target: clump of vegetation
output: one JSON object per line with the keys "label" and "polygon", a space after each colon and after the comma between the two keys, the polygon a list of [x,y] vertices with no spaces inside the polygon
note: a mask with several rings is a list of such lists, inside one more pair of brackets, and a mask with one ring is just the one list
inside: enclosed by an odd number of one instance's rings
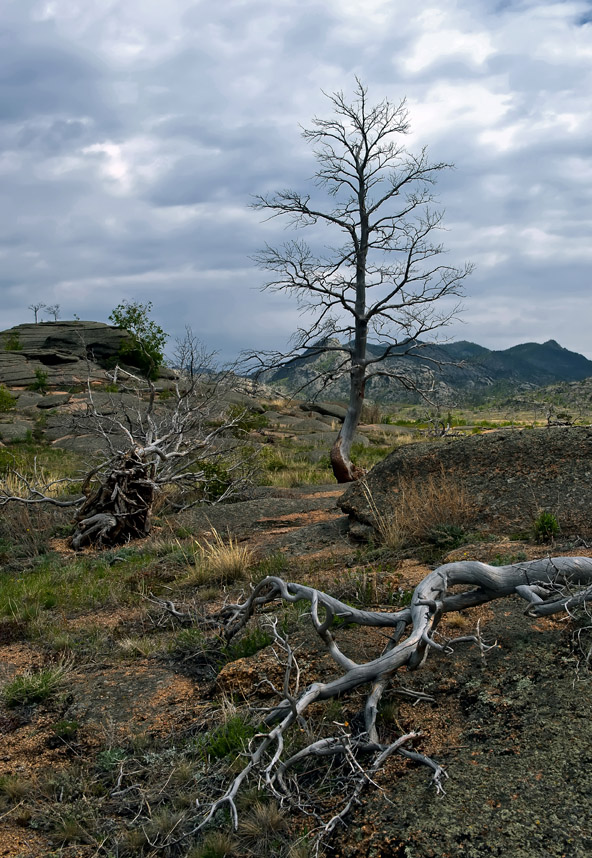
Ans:
{"label": "clump of vegetation", "polygon": [[262,471],[258,482],[263,485],[271,485],[279,487],[294,487],[302,485],[311,485],[327,483],[332,479],[332,475],[328,453],[316,463],[312,463],[307,450],[286,445],[276,445],[272,446],[266,446],[260,451],[259,460]]}
{"label": "clump of vegetation", "polygon": [[255,735],[256,731],[254,727],[246,722],[240,715],[234,715],[210,733],[204,747],[205,752],[212,758],[223,758],[229,756],[235,756],[244,751],[250,739]]}
{"label": "clump of vegetation", "polygon": [[235,858],[238,854],[238,843],[228,834],[221,831],[211,831],[204,839],[201,845],[191,850],[188,854],[187,858]]}
{"label": "clump of vegetation", "polygon": [[149,318],[152,307],[152,302],[141,303],[137,302],[123,301],[110,314],[109,319],[114,325],[127,331],[130,335],[130,340],[122,344],[119,354],[120,358],[127,363],[141,370],[148,378],[155,380],[164,360],[164,347],[168,336],[161,327]]}
{"label": "clump of vegetation", "polygon": [[235,661],[243,658],[247,658],[253,655],[260,650],[268,646],[274,641],[267,631],[256,626],[255,628],[233,643],[225,646],[222,650],[225,662]]}
{"label": "clump of vegetation", "polygon": [[35,381],[30,384],[28,389],[32,391],[38,392],[43,394],[47,393],[48,387],[48,373],[39,367],[35,369]]}
{"label": "clump of vegetation", "polygon": [[210,502],[215,501],[222,497],[231,485],[233,478],[229,469],[229,464],[223,461],[206,461],[200,464],[200,469],[203,474],[203,483],[199,490],[204,499]]}
{"label": "clump of vegetation", "polygon": [[21,351],[23,347],[20,341],[19,332],[13,331],[6,336],[4,343],[4,349],[7,351]]}
{"label": "clump of vegetation", "polygon": [[241,820],[239,826],[239,832],[243,839],[255,850],[255,854],[264,856],[278,854],[275,850],[279,843],[279,838],[288,833],[288,820],[285,813],[274,801],[268,802],[256,801],[245,816]]}
{"label": "clump of vegetation", "polygon": [[420,483],[409,480],[401,480],[387,512],[379,511],[368,489],[366,493],[381,541],[387,548],[396,550],[408,545],[431,545],[436,548],[449,550],[461,544],[467,529],[474,517],[474,505],[462,483],[443,472],[429,477]]}
{"label": "clump of vegetation", "polygon": [[240,434],[247,433],[253,431],[259,431],[269,425],[269,419],[263,414],[251,408],[246,408],[238,404],[232,404],[228,410],[227,414],[229,419],[233,421],[235,433]]}
{"label": "clump of vegetation", "polygon": [[217,583],[228,584],[244,578],[250,568],[254,563],[254,556],[252,551],[247,545],[241,545],[229,535],[226,540],[222,537],[216,529],[212,529],[212,535],[210,539],[204,539],[202,543],[196,541],[194,558],[195,570],[190,579],[196,583]]}
{"label": "clump of vegetation", "polygon": [[43,702],[48,698],[53,695],[63,682],[69,667],[63,663],[35,672],[29,671],[17,676],[3,687],[2,694],[5,704],[12,708],[17,706]]}
{"label": "clump of vegetation", "polygon": [[534,537],[537,542],[544,543],[552,542],[558,534],[560,529],[558,521],[554,514],[545,511],[541,511],[533,523],[533,531]]}
{"label": "clump of vegetation", "polygon": [[16,398],[12,396],[4,385],[0,385],[0,413],[5,413],[9,411],[16,406]]}

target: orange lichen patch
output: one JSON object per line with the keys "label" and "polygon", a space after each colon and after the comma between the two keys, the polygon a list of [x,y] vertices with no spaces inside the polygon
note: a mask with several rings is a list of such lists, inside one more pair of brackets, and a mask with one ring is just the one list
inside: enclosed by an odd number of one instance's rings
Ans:
{"label": "orange lichen patch", "polygon": [[406,589],[411,589],[416,587],[431,571],[428,566],[412,559],[406,559],[401,562],[397,569],[401,584]]}
{"label": "orange lichen patch", "polygon": [[0,753],[0,777],[7,775],[17,775],[24,778],[31,778],[43,770],[61,768],[68,764],[66,744],[56,748],[49,747],[48,741],[56,735],[53,726],[59,718],[54,713],[37,716],[32,722],[4,732],[2,740],[2,749]]}
{"label": "orange lichen patch", "polygon": [[341,517],[342,513],[337,511],[321,509],[322,510],[312,510],[305,513],[297,512],[289,513],[275,517],[269,517],[258,519],[261,524],[269,523],[275,527],[275,522],[285,522],[286,525],[291,524],[295,527],[300,527],[336,518]]}
{"label": "orange lichen patch", "polygon": [[144,700],[134,709],[132,717],[134,723],[142,724],[143,728],[148,731],[165,735],[170,734],[172,730],[181,725],[199,719],[209,704],[202,700],[196,683],[186,678],[172,675],[169,681],[160,688],[149,698]]}
{"label": "orange lichen patch", "polygon": [[44,662],[43,655],[26,644],[21,642],[0,646],[0,683],[6,681],[11,678],[16,674],[21,673],[26,670],[33,670],[42,667]]}
{"label": "orange lichen patch", "polygon": [[223,693],[238,695],[244,699],[250,698],[255,695],[259,697],[265,697],[276,696],[272,686],[279,690],[283,688],[284,670],[275,658],[271,652],[261,651],[254,657],[243,658],[225,665],[220,672],[216,681],[217,688]]}
{"label": "orange lichen patch", "polygon": [[460,612],[451,612],[448,614],[444,614],[438,627],[438,632],[448,638],[453,638],[458,636],[475,634],[478,622],[481,633],[488,623],[495,617],[490,607],[486,605],[477,606],[468,610]]}
{"label": "orange lichen patch", "polygon": [[119,609],[96,612],[98,611],[89,612],[70,618],[65,618],[63,623],[71,630],[94,628],[101,628],[107,630],[114,630],[120,626],[127,625],[141,618],[144,614],[144,610],[140,607],[128,607]]}
{"label": "orange lichen patch", "polygon": [[451,747],[460,745],[461,740],[464,718],[458,699],[451,695],[438,697],[437,704],[426,704],[415,706],[410,702],[400,703],[398,723],[407,731],[417,729],[421,734],[421,739],[417,746],[418,750],[430,756],[436,757]]}
{"label": "orange lichen patch", "polygon": [[340,497],[343,493],[343,487],[339,486],[332,490],[326,490],[317,492],[313,491],[302,494],[302,498],[311,498],[336,497]]}
{"label": "orange lichen patch", "polygon": [[24,830],[6,818],[0,821],[0,858],[38,858],[51,853],[51,847],[39,835],[28,830]]}
{"label": "orange lichen patch", "polygon": [[545,632],[567,628],[568,618],[564,613],[559,612],[558,614],[547,617],[541,617],[531,624],[532,629],[538,632]]}

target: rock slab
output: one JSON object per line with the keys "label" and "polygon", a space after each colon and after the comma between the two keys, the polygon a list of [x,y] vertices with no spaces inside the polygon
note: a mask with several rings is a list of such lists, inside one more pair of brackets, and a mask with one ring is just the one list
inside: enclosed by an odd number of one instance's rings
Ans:
{"label": "rock slab", "polygon": [[542,510],[554,514],[557,518],[563,535],[592,536],[592,427],[553,427],[537,429],[500,431],[487,434],[408,445],[395,450],[371,470],[364,482],[351,484],[338,503],[353,520],[369,525],[375,525],[375,510],[388,516],[402,484],[411,481],[420,486],[435,476],[440,477],[445,492],[446,480],[456,481],[464,486],[474,506],[474,519],[470,524],[487,532],[500,533],[531,528],[536,517]]}

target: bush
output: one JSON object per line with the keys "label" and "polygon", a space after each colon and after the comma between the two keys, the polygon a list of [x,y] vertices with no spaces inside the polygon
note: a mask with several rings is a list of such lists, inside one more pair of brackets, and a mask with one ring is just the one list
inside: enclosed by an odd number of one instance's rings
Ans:
{"label": "bush", "polygon": [[44,394],[47,392],[48,386],[48,373],[40,368],[36,368],[35,371],[35,381],[31,384],[30,384],[28,389],[34,391]]}
{"label": "bush", "polygon": [[230,536],[226,542],[216,530],[212,528],[212,536],[211,541],[205,540],[201,543],[196,543],[195,568],[192,578],[196,583],[231,583],[244,577],[254,561],[253,553],[249,547],[240,544]]}
{"label": "bush", "polygon": [[226,413],[229,420],[237,421],[233,425],[234,434],[240,436],[251,431],[258,431],[269,426],[269,419],[264,415],[250,408],[246,408],[238,404],[232,404]]}
{"label": "bush", "polygon": [[12,396],[4,385],[0,385],[0,413],[5,413],[16,406],[16,398]]}
{"label": "bush", "polygon": [[22,344],[21,344],[18,332],[12,331],[6,338],[4,344],[4,349],[7,351],[18,351],[22,350]]}
{"label": "bush", "polygon": [[2,695],[7,706],[12,707],[41,702],[45,700],[53,694],[61,684],[67,671],[66,667],[62,664],[36,672],[25,672],[6,684],[2,690]]}
{"label": "bush", "polygon": [[547,542],[552,542],[559,532],[559,524],[555,515],[541,510],[533,525],[533,531],[535,540],[540,543]]}
{"label": "bush", "polygon": [[235,715],[213,731],[209,736],[205,746],[206,753],[212,758],[222,758],[230,755],[235,756],[243,752],[247,746],[249,741],[256,733],[255,728],[248,724],[240,716]]}
{"label": "bush", "polygon": [[164,346],[168,337],[162,328],[149,318],[152,307],[152,301],[147,303],[123,301],[110,314],[109,319],[114,325],[127,331],[130,335],[130,341],[123,343],[120,348],[119,355],[123,361],[141,370],[148,378],[155,380],[164,360]]}

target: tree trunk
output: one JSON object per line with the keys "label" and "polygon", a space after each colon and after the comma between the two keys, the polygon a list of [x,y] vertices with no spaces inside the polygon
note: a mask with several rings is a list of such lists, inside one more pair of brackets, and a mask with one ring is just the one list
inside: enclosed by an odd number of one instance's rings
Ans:
{"label": "tree trunk", "polygon": [[71,545],[76,551],[89,544],[98,545],[112,545],[143,537],[149,533],[151,525],[151,515],[155,492],[154,477],[154,464],[144,461],[137,449],[125,453],[110,467],[99,486],[88,495],[77,516],[75,531],[71,539]]}
{"label": "tree trunk", "polygon": [[365,366],[362,364],[353,366],[351,373],[350,398],[347,412],[342,427],[332,448],[330,457],[334,475],[338,483],[345,483],[354,481],[365,475],[365,471],[352,463],[350,456],[355,433],[360,420],[364,402],[365,386]]}

